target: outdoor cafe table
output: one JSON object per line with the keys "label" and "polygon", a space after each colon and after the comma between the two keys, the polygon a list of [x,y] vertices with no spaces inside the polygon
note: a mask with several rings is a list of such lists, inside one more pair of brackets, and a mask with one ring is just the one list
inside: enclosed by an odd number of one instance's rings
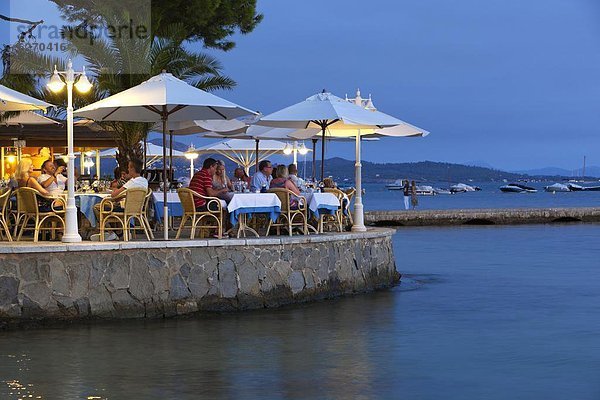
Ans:
{"label": "outdoor cafe table", "polygon": [[321,213],[332,215],[339,209],[340,203],[338,199],[334,194],[330,193],[312,192],[313,193],[307,192],[300,194],[306,198],[308,204],[308,208],[315,217],[319,219]]}
{"label": "outdoor cafe table", "polygon": [[97,222],[96,217],[94,213],[94,206],[102,201],[105,197],[109,197],[111,195],[108,193],[75,193],[75,197],[76,205],[79,209],[82,214],[86,217],[92,227],[97,227]]}
{"label": "outdoor cafe table", "polygon": [[[168,212],[170,217],[181,217],[183,214],[183,209],[177,192],[167,192],[167,204]],[[163,192],[153,192],[154,202],[155,218],[159,221],[163,221],[164,205],[164,196]]]}
{"label": "outdoor cafe table", "polygon": [[281,211],[281,203],[278,197],[273,193],[235,193],[227,207],[230,217],[231,224],[234,226],[238,225],[237,234],[238,239],[242,234],[246,236],[246,231],[249,231],[258,237],[259,235],[255,230],[247,226],[247,218],[253,214],[260,213],[266,213],[272,222],[275,222],[279,216]]}

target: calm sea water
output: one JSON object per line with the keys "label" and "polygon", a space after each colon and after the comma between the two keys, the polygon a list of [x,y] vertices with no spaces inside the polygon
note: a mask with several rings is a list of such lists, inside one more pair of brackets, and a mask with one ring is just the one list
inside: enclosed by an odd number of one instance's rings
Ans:
{"label": "calm sea water", "polygon": [[[484,208],[514,208],[559,207],[585,207],[600,206],[600,192],[579,192],[553,193],[544,192],[543,187],[549,185],[554,182],[534,183],[527,183],[527,185],[538,189],[538,193],[503,193],[498,189],[504,183],[492,182],[479,183],[465,182],[481,187],[482,191],[455,194],[451,195],[419,196],[419,204],[418,209],[461,209]],[[364,199],[365,210],[390,210],[403,208],[403,196],[402,191],[390,191],[386,189],[384,184],[364,184],[366,192]],[[597,182],[586,186],[595,186],[600,184]],[[448,187],[448,184],[440,184],[439,187]]]}
{"label": "calm sea water", "polygon": [[52,329],[0,332],[0,399],[34,398],[53,399],[231,399],[235,398],[280,399],[330,398],[335,399],[596,399],[600,398],[600,226],[578,224],[499,227],[410,228],[398,231],[393,240],[399,269],[404,275],[402,283],[395,288],[370,294],[288,308],[180,319],[77,325]]}

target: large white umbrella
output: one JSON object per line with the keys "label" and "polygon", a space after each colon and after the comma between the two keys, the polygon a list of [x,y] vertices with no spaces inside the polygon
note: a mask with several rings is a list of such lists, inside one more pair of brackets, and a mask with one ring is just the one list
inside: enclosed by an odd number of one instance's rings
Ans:
{"label": "large white umbrella", "polygon": [[[159,158],[163,156],[164,151],[163,147],[152,143],[147,143],[146,155],[150,157],[150,161],[148,161],[148,164],[152,164]],[[100,151],[100,158],[115,158],[118,148],[111,148]],[[185,157],[185,153],[177,150],[173,150],[173,157]]]}
{"label": "large white umbrella", "polygon": [[54,106],[43,101],[19,92],[2,85],[0,85],[0,112],[13,111],[40,110],[44,111],[48,108]]}
{"label": "large white umbrella", "polygon": [[[349,102],[324,91],[308,98],[304,101],[263,117],[256,123],[259,125],[295,128],[306,128],[317,127],[321,128],[322,150],[321,180],[324,176],[324,163],[325,141],[327,136],[334,137],[356,137],[356,155],[355,172],[356,198],[354,208],[355,217],[352,231],[365,231],[362,198],[361,165],[361,136],[374,134],[376,129],[379,135],[386,135],[381,132],[381,128],[392,127],[400,125],[410,125],[389,115],[376,111],[367,110],[361,106]],[[414,135],[419,135],[420,131],[425,132],[415,127]]]}
{"label": "large white umbrella", "polygon": [[[136,86],[89,105],[76,111],[76,115],[93,119],[97,121],[111,121],[162,122],[163,144],[166,143],[166,138],[169,122],[179,122],[201,120],[224,120],[237,118],[255,112],[192,86],[168,73],[164,72]],[[164,190],[164,240],[168,239],[168,224],[167,191]],[[166,147],[163,147],[163,181],[167,182],[166,161]]]}

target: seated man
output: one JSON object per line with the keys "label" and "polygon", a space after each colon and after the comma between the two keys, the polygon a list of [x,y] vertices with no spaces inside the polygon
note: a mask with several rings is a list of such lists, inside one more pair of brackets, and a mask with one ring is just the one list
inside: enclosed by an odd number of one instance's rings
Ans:
{"label": "seated man", "polygon": [[[212,158],[207,158],[204,162],[201,170],[195,173],[189,184],[189,189],[194,191],[203,196],[210,197],[218,197],[222,196],[230,190],[228,188],[216,189],[213,188],[213,177],[217,168],[217,161]],[[194,197],[195,206],[198,211],[207,211],[206,200],[201,198]],[[215,209],[210,211],[216,211]]]}
{"label": "seated man", "polygon": [[296,164],[291,163],[288,167],[288,172],[289,174],[288,179],[292,181],[297,188],[302,190],[305,184],[303,179],[297,176],[298,172]]}
{"label": "seated man", "polygon": [[259,164],[259,171],[252,178],[250,188],[253,192],[260,191],[263,187],[269,189],[272,178],[272,174],[273,170],[271,162],[268,160],[262,160]]}
{"label": "seated man", "polygon": [[[148,180],[140,175],[143,169],[143,162],[138,159],[133,159],[128,162],[128,175],[130,178],[121,188],[112,188],[111,197],[116,197],[124,191],[128,189],[139,188],[146,190],[148,189]],[[100,204],[96,204],[94,207],[94,213],[98,221],[100,221]],[[118,237],[111,231],[104,240],[114,240]],[[123,212],[122,204],[118,206],[114,206],[113,211],[118,212]],[[91,240],[98,240],[97,237]]]}
{"label": "seated man", "polygon": [[148,189],[148,180],[141,175],[143,168],[143,162],[138,159],[133,159],[128,162],[128,171],[127,175],[131,178],[124,183],[122,187],[118,188],[114,188],[111,193],[111,197],[116,197],[124,191],[128,189],[139,188]]}
{"label": "seated man", "polygon": [[62,174],[65,168],[61,166],[57,168],[52,160],[45,160],[41,167],[42,173],[37,179],[38,183],[44,188],[52,195],[57,195],[62,193],[65,189],[66,178]]}

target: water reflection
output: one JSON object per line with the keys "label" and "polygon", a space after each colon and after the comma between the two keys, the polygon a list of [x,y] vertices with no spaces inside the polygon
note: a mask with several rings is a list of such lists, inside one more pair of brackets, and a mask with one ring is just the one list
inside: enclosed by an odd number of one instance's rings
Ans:
{"label": "water reflection", "polygon": [[396,254],[405,256],[397,262],[405,277],[402,285],[387,291],[283,309],[169,320],[111,322],[40,330],[0,332],[0,399],[35,398],[52,399],[260,399],[349,398],[490,399],[522,398],[526,399],[599,398],[600,347],[598,343],[600,298],[598,261],[600,224],[570,226],[484,227],[411,229],[408,236],[404,230],[395,238]]}
{"label": "water reflection", "polygon": [[[5,382],[35,382],[35,390],[20,388],[19,394],[8,385],[0,391],[0,398],[15,398],[24,393],[52,399],[57,398],[119,399],[123,398],[168,399],[177,393],[177,399],[256,398],[274,397],[291,398],[322,397],[325,393],[328,398],[368,398],[373,389],[373,376],[377,368],[373,363],[371,328],[379,317],[373,313],[374,302],[385,308],[392,299],[390,295],[374,294],[371,302],[359,297],[278,310],[271,310],[189,319],[115,322],[57,329],[1,333],[0,338],[0,356],[11,361],[0,364],[0,376],[11,378]],[[16,358],[8,357],[16,352],[23,355]]]}

